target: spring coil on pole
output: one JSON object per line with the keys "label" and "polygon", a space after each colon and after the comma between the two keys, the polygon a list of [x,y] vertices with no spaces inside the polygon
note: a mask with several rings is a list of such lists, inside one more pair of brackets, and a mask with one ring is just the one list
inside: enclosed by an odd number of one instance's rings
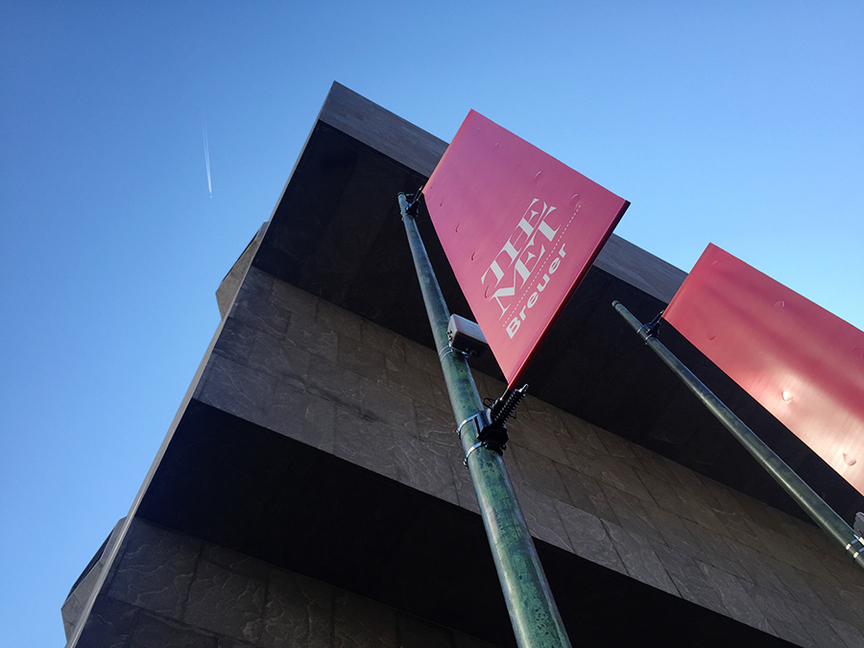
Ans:
{"label": "spring coil on pole", "polygon": [[516,390],[509,390],[490,407],[490,417],[493,424],[503,424],[512,415],[520,401],[526,394],[528,384]]}

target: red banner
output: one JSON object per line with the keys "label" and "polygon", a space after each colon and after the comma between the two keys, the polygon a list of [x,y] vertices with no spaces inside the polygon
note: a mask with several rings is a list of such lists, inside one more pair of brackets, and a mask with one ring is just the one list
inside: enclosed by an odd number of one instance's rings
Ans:
{"label": "red banner", "polygon": [[479,114],[471,110],[423,190],[425,202],[445,252],[473,312],[511,388],[517,384],[543,338],[588,270],[629,203]]}
{"label": "red banner", "polygon": [[864,333],[798,294],[713,245],[709,245],[662,316],[703,353],[859,491],[864,493]]}

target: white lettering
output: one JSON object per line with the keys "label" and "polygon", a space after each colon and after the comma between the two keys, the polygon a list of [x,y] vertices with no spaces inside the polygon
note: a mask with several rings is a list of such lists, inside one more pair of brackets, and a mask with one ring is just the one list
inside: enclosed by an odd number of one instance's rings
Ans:
{"label": "white lettering", "polygon": [[506,328],[508,335],[512,339],[516,332],[519,328],[521,323],[518,318],[513,318]]}

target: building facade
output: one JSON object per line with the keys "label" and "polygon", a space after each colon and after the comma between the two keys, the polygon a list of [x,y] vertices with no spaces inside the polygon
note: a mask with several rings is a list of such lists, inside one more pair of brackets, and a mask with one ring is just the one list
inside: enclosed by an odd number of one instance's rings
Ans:
{"label": "building facade", "polygon": [[[70,648],[184,646],[215,648],[298,646],[453,648],[515,645],[443,382],[399,216],[395,195],[422,186],[447,144],[335,83],[274,211],[225,278],[216,296],[223,319],[131,510],[118,524],[71,591],[62,611]],[[617,298],[646,321],[663,309],[685,274],[619,238],[612,238],[550,335],[526,378],[531,390],[511,425],[505,461],[574,646],[864,646],[864,576],[782,493],[641,344],[610,307]],[[672,331],[668,342],[705,371],[711,384],[848,520],[863,502],[786,430],[704,363]],[[420,223],[451,311],[471,316],[428,223]],[[479,358],[473,374],[482,397],[496,397],[505,390],[492,358]]]}

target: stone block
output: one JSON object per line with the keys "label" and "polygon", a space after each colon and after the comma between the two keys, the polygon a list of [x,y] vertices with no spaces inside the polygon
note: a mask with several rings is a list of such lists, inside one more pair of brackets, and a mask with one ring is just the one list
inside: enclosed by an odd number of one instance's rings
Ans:
{"label": "stone block", "polygon": [[723,603],[732,618],[776,636],[777,634],[748,593],[743,581],[730,573],[705,563],[699,563],[700,567],[707,578],[718,592]]}
{"label": "stone block", "polygon": [[333,608],[334,590],[328,585],[291,572],[274,568],[270,577],[260,645],[264,648],[280,648],[284,646],[303,646],[309,648],[323,648],[331,646],[333,627]]}
{"label": "stone block", "polygon": [[680,596],[678,590],[672,581],[663,564],[654,551],[647,537],[639,535],[611,522],[603,522],[605,526],[617,552],[627,571],[634,579],[676,596]]}
{"label": "stone block", "polygon": [[848,648],[860,648],[864,647],[864,634],[856,627],[849,623],[836,619],[831,619],[829,623],[834,632],[839,636]]}
{"label": "stone block", "polygon": [[530,532],[533,537],[571,552],[573,551],[566,531],[556,508],[553,500],[543,494],[538,492],[526,485],[520,484],[517,489],[517,496]]}
{"label": "stone block", "polygon": [[188,603],[183,615],[183,622],[217,633],[222,634],[254,644],[260,640],[263,628],[263,617],[267,584],[266,579],[236,572],[209,560],[201,559],[190,590]]}
{"label": "stone block", "polygon": [[518,466],[519,475],[522,482],[534,489],[552,498],[563,501],[568,501],[568,494],[554,461],[545,456],[526,448],[516,445],[507,447],[511,455],[510,463],[515,462]]}
{"label": "stone block", "polygon": [[656,542],[663,543],[665,539],[656,526],[654,521],[641,501],[630,493],[606,484],[601,484],[601,488],[616,516],[618,525],[636,534]]}
{"label": "stone block", "polygon": [[224,356],[229,359],[242,364],[248,364],[249,362],[256,336],[260,331],[235,318],[228,318],[225,323],[213,349],[213,353]]}
{"label": "stone block", "polygon": [[723,536],[717,534],[708,529],[685,518],[683,521],[685,526],[697,544],[697,553],[693,557],[705,562],[719,569],[731,574],[741,579],[750,579],[749,575],[740,562],[740,556],[736,555]]}
{"label": "stone block", "polygon": [[398,647],[395,614],[392,610],[365,598],[346,592],[340,592],[335,602],[334,631],[333,644],[334,648],[394,648]]}
{"label": "stone block", "polygon": [[384,353],[346,335],[339,335],[338,345],[337,362],[342,366],[360,375],[375,381],[383,380],[385,373]]}
{"label": "stone block", "polygon": [[266,426],[275,431],[319,449],[329,452],[333,452],[335,433],[335,419],[337,406],[333,402],[313,395],[289,383],[276,383],[273,405],[267,413]]}
{"label": "stone block", "polygon": [[558,433],[563,427],[557,418],[542,410],[537,410],[529,416],[519,416],[508,423],[508,427],[511,444],[516,444],[527,448],[556,462],[567,464],[568,460],[563,448],[558,438]]}
{"label": "stone block", "polygon": [[[432,349],[410,340],[404,338],[403,343],[406,363],[413,367],[421,370],[432,376],[436,376],[440,378],[442,372],[440,362],[436,354]],[[475,376],[475,380],[479,377]]]}
{"label": "stone block", "polygon": [[174,533],[156,525],[137,519],[132,523],[124,541],[117,568],[108,585],[107,596],[176,619],[180,619],[192,584],[201,547],[200,540]]}
{"label": "stone block", "polygon": [[575,554],[621,573],[627,572],[608,534],[603,522],[597,517],[563,502],[556,500],[555,505],[571,545]]}
{"label": "stone block", "polygon": [[214,353],[211,357],[194,394],[194,398],[202,402],[260,425],[265,425],[268,411],[272,404],[276,381],[275,377],[241,364]]}
{"label": "stone block", "polygon": [[303,385],[308,375],[311,355],[308,351],[287,342],[282,338],[277,338],[265,333],[258,331],[254,338],[253,344],[248,357],[249,364],[258,370],[271,375],[282,381],[291,381],[298,385]]}
{"label": "stone block", "polygon": [[767,620],[777,636],[798,645],[812,645],[812,639],[804,628],[784,602],[785,597],[778,592],[769,590],[754,584],[743,581],[742,583],[749,596],[756,604],[759,610]]}
{"label": "stone block", "polygon": [[[292,321],[297,320],[309,323],[310,327],[314,327],[314,320],[320,298],[300,288],[273,277],[269,295],[269,300],[292,313]],[[263,274],[258,268],[253,268],[253,272]]]}
{"label": "stone block", "polygon": [[345,337],[350,338],[358,342],[362,342],[362,325],[363,319],[359,316],[335,305],[325,300],[319,300],[317,306],[316,314],[315,318],[318,326],[326,330],[332,330]]}
{"label": "stone block", "polygon": [[835,631],[830,622],[831,617],[827,617],[807,605],[802,604],[793,599],[786,599],[785,604],[801,625],[811,639],[811,643],[802,645],[810,645],[820,648],[850,648]]}
{"label": "stone block", "polygon": [[395,479],[397,475],[397,466],[394,455],[396,445],[393,434],[387,424],[358,415],[356,410],[343,407],[337,407],[335,422],[335,431],[333,453],[337,456],[363,467]]}
{"label": "stone block", "polygon": [[134,624],[140,609],[126,603],[103,596],[99,596],[96,600],[77,644],[77,648],[124,648],[128,643],[133,633]]}
{"label": "stone block", "polygon": [[247,279],[241,287],[234,305],[229,316],[253,328],[278,338],[284,338],[290,322],[292,313],[288,305],[270,299],[270,287],[273,278],[267,279],[259,275],[264,274],[256,271],[255,275],[247,275]]}
{"label": "stone block", "polygon": [[126,648],[219,648],[218,636],[213,634],[174,620],[147,614],[141,614],[137,619],[130,639]]}
{"label": "stone block", "polygon": [[682,598],[728,617],[728,612],[723,604],[719,594],[700,568],[696,560],[671,548],[655,545],[654,550],[670,577]]}
{"label": "stone block", "polygon": [[393,453],[397,471],[396,478],[402,483],[457,505],[458,499],[453,474],[451,449],[440,444],[430,443],[420,438],[401,434],[395,444]]}

